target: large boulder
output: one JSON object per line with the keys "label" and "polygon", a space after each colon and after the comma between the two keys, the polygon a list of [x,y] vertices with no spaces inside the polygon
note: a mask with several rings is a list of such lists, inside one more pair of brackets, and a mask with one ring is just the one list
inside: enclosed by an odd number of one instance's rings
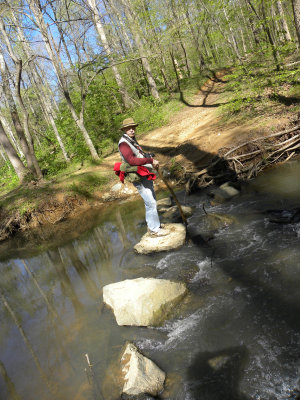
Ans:
{"label": "large boulder", "polygon": [[178,223],[176,224],[165,224],[163,229],[169,232],[169,234],[165,236],[154,237],[147,233],[142,237],[141,241],[134,246],[134,248],[138,253],[143,254],[148,254],[154,252],[166,251],[177,248],[183,245],[185,241],[186,233],[186,229],[184,225]]}
{"label": "large boulder", "polygon": [[162,324],[171,312],[175,305],[177,305],[186,294],[187,290],[185,284],[173,282],[167,280],[151,278],[138,278],[131,280],[127,280],[107,285],[103,289],[103,301],[112,308],[118,325],[153,326],[158,326]]}
{"label": "large boulder", "polygon": [[124,381],[123,393],[128,395],[137,396],[143,394],[149,394],[153,396],[156,396],[163,391],[166,374],[149,359],[143,356],[132,343],[128,343],[121,359],[122,374]]}
{"label": "large boulder", "polygon": [[[182,222],[182,217],[178,207],[176,205],[167,209],[162,215],[162,221],[165,223],[175,223]],[[182,211],[184,215],[186,218],[190,217],[193,213],[193,208],[188,206],[181,206]]]}

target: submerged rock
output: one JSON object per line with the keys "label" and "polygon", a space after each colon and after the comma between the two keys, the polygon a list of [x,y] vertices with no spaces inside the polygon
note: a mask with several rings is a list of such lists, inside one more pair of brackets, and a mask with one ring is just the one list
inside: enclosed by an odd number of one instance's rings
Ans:
{"label": "submerged rock", "polygon": [[221,368],[227,363],[230,358],[229,356],[225,355],[219,355],[221,356],[217,356],[210,359],[208,361],[209,366],[215,370],[219,370]]}
{"label": "submerged rock", "polygon": [[[162,215],[162,219],[164,223],[175,223],[182,222],[182,219],[181,214],[177,206],[178,205],[176,205],[167,209]],[[186,218],[190,217],[193,213],[193,208],[188,206],[181,206],[183,213]]]}
{"label": "submerged rock", "polygon": [[227,182],[223,184],[218,188],[212,191],[211,194],[213,198],[213,201],[217,203],[222,203],[226,201],[239,194],[240,192],[235,187],[231,186],[230,182]]}
{"label": "submerged rock", "polygon": [[148,254],[154,252],[166,251],[177,248],[183,245],[185,241],[186,233],[186,229],[184,225],[179,223],[175,224],[165,224],[163,229],[169,232],[167,236],[154,237],[147,233],[142,237],[141,241],[134,246],[134,248],[138,253],[143,254]]}
{"label": "submerged rock", "polygon": [[131,280],[126,280],[108,285],[103,288],[103,301],[112,308],[118,325],[153,326],[161,325],[169,315],[174,306],[178,304],[187,293],[186,284],[173,282],[166,280],[151,278],[138,278]]}
{"label": "submerged rock", "polygon": [[160,212],[162,212],[166,210],[170,207],[172,206],[172,199],[169,197],[168,197],[157,201],[157,210]]}
{"label": "submerged rock", "polygon": [[163,391],[166,374],[149,359],[143,356],[132,343],[128,343],[121,359],[122,372],[124,383],[123,392],[131,397],[123,396],[121,398],[148,399],[143,395],[148,394],[154,396],[156,396]]}
{"label": "submerged rock", "polygon": [[279,223],[285,224],[296,223],[300,222],[300,207],[290,210],[267,210],[265,213],[269,214],[269,218],[270,222]]}
{"label": "submerged rock", "polygon": [[208,228],[213,231],[218,230],[222,228],[230,225],[237,222],[236,218],[232,216],[225,214],[211,213],[207,213],[206,217]]}

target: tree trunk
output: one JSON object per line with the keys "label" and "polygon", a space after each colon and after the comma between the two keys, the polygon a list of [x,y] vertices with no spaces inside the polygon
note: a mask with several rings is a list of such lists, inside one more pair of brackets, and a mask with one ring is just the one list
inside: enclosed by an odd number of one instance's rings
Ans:
{"label": "tree trunk", "polygon": [[54,120],[55,116],[51,102],[47,94],[44,89],[44,85],[41,78],[38,73],[35,63],[32,58],[32,52],[23,32],[19,25],[18,21],[16,17],[13,8],[11,12],[12,17],[17,29],[18,38],[22,46],[24,52],[29,61],[30,68],[30,72],[29,76],[34,84],[36,88],[36,93],[39,100],[46,119],[51,126],[54,132],[56,138],[62,151],[64,157],[67,162],[70,162],[68,155]]}
{"label": "tree trunk", "polygon": [[181,79],[178,73],[178,64],[174,56],[173,50],[170,50],[170,54],[174,70],[176,78],[178,91],[179,91],[180,95],[182,95],[180,83],[180,79]]}
{"label": "tree trunk", "polygon": [[[26,139],[27,137],[28,146],[30,151],[31,159],[37,176],[40,180],[42,177],[42,173],[36,158],[34,150],[34,145],[32,137],[29,128],[29,114],[24,104],[21,94],[20,85],[21,87],[22,64],[22,60],[17,58],[10,43],[9,39],[7,35],[3,21],[0,18],[0,30],[5,42],[9,53],[15,65],[16,69],[16,80],[15,84],[16,88],[16,96],[23,113],[23,122]],[[3,69],[7,71],[4,59],[2,54],[1,56],[1,62],[4,66]]]}
{"label": "tree trunk", "polygon": [[223,10],[227,24],[228,25],[231,36],[231,42],[233,46],[233,48],[239,61],[241,61],[241,57],[238,46],[236,38],[234,32],[232,28],[227,14],[226,8],[227,7],[223,6]]}
{"label": "tree trunk", "polygon": [[[86,0],[91,9],[93,16],[93,20],[97,31],[99,35],[102,42],[103,46],[105,52],[112,61],[113,62],[112,50],[111,49],[106,36],[96,4],[96,0]],[[112,65],[112,70],[122,98],[125,108],[130,108],[133,104],[130,98],[118,69],[116,65]]]}
{"label": "tree trunk", "polygon": [[155,82],[147,55],[147,53],[137,27],[137,17],[133,11],[130,4],[129,0],[121,0],[124,6],[124,10],[126,17],[128,21],[137,47],[142,60],[143,67],[145,71],[147,79],[150,89],[150,91],[153,97],[158,100],[160,99],[159,93]]}
{"label": "tree trunk", "polygon": [[93,159],[99,160],[99,157],[90,137],[85,127],[77,113],[70,97],[69,91],[67,86],[67,82],[64,75],[63,70],[63,66],[59,57],[57,53],[55,53],[51,44],[46,25],[41,10],[40,0],[29,0],[29,4],[30,8],[33,13],[40,30],[45,45],[50,58],[53,65],[60,85],[62,89],[64,95],[67,102],[68,107],[75,122],[82,134]]}
{"label": "tree trunk", "polygon": [[[272,50],[272,54],[276,65],[276,68],[279,72],[280,68],[279,59],[278,54],[269,28],[267,19],[265,11],[265,7],[264,0],[261,0],[261,4],[262,8],[261,7],[262,13],[262,17],[260,17],[251,1],[252,0],[246,0],[248,4],[253,11],[256,16],[261,23],[266,35],[269,42]],[[300,1],[300,0],[296,0],[299,1]]]}
{"label": "tree trunk", "polygon": [[205,62],[201,50],[200,52],[200,47],[198,39],[194,28],[192,23],[191,22],[188,8],[187,7],[185,12],[186,20],[186,21],[193,38],[194,43],[198,54],[200,71],[202,71],[205,64]]}
{"label": "tree trunk", "polygon": [[279,39],[279,43],[283,43],[286,39],[283,33],[283,30],[279,23],[278,18],[277,20],[277,15],[275,7],[276,6],[272,4],[271,7],[272,24],[273,32],[273,36],[276,38],[274,39],[279,38],[275,41],[277,41],[278,44],[278,39]]}
{"label": "tree trunk", "polygon": [[25,133],[21,123],[19,115],[17,109],[10,87],[8,80],[8,76],[7,69],[2,53],[0,51],[0,67],[2,78],[2,83],[3,93],[9,108],[12,120],[23,152],[27,162],[27,165],[31,172],[36,176],[36,172],[33,161],[31,152],[28,144],[26,140]]}
{"label": "tree trunk", "polygon": [[268,23],[266,15],[265,8],[264,0],[261,0],[262,9],[263,21],[263,25],[269,41],[270,45],[271,45],[273,57],[275,62],[277,71],[279,71],[280,70],[279,59],[278,53],[276,49],[275,44],[272,37]]}
{"label": "tree trunk", "polygon": [[0,120],[10,140],[15,148],[17,152],[21,157],[25,158],[19,143],[15,136],[13,131],[11,127],[6,118],[1,114],[1,110],[0,112]]}
{"label": "tree trunk", "polygon": [[294,19],[296,30],[298,41],[298,45],[300,45],[300,0],[292,0],[292,4],[293,8]]}
{"label": "tree trunk", "polygon": [[276,4],[281,18],[281,22],[285,38],[286,41],[291,41],[292,39],[289,29],[286,19],[281,1],[282,0],[277,0]]}
{"label": "tree trunk", "polygon": [[22,98],[20,90],[21,75],[22,69],[22,62],[20,59],[16,66],[17,70],[16,71],[17,80],[16,78],[17,89],[16,91],[19,104],[23,112],[23,120],[25,135],[27,139],[33,163],[37,175],[40,180],[43,176],[35,155],[33,139],[31,134],[29,130],[29,115]]}
{"label": "tree trunk", "polygon": [[1,121],[0,122],[0,142],[4,149],[6,153],[8,158],[12,165],[20,181],[21,182],[22,182],[27,173],[27,171],[25,167],[19,157],[15,149],[9,140],[6,133]]}

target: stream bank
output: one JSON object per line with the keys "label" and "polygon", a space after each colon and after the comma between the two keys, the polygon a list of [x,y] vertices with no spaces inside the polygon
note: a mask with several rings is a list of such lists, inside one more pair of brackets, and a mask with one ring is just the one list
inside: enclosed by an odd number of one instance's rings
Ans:
{"label": "stream bank", "polygon": [[[247,121],[223,121],[217,111],[219,106],[226,103],[228,94],[224,90],[224,81],[211,79],[201,89],[192,102],[174,115],[169,124],[142,135],[139,140],[143,147],[154,152],[174,185],[180,187],[185,184],[187,193],[201,189],[213,183],[218,185],[227,180],[238,180],[239,174],[240,154],[231,154],[231,161],[223,160],[224,151],[259,137],[263,137],[296,125],[299,119],[290,114],[283,106],[275,113],[259,116]],[[103,160],[101,165],[87,168],[81,167],[70,176],[67,176],[64,182],[51,181],[29,183],[0,198],[0,243],[21,233],[29,239],[38,236],[35,232],[40,231],[45,240],[60,232],[60,225],[68,221],[71,227],[77,216],[89,210],[106,208],[109,203],[135,197],[135,193],[130,184],[124,190],[111,192],[111,187],[118,181],[112,170],[115,161],[119,160],[119,154],[113,154]],[[259,155],[256,154],[253,166],[250,170],[249,178],[253,177],[258,171],[257,165],[265,160],[265,152],[262,148],[261,142],[257,142],[253,151],[253,144],[249,153],[260,149]],[[81,186],[84,181],[74,184],[79,177],[92,182],[94,186],[92,195],[88,190],[85,196]],[[165,186],[158,180],[157,190]],[[69,192],[73,184],[78,193]],[[279,157],[274,163],[282,161],[283,157]],[[293,158],[297,153],[299,148],[294,150]],[[273,139],[271,145],[277,146]],[[243,170],[242,179],[246,178]],[[298,130],[294,135],[300,135]]]}

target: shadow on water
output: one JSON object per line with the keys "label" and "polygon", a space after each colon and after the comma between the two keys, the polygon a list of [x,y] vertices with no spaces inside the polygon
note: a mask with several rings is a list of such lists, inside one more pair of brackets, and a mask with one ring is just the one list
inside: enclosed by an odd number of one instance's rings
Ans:
{"label": "shadow on water", "polygon": [[189,390],[194,399],[209,400],[214,400],[218,399],[223,400],[251,400],[246,396],[239,392],[238,388],[240,380],[243,375],[244,366],[246,365],[248,351],[244,345],[239,347],[226,349],[215,352],[203,352],[196,354],[187,372],[190,385]]}

